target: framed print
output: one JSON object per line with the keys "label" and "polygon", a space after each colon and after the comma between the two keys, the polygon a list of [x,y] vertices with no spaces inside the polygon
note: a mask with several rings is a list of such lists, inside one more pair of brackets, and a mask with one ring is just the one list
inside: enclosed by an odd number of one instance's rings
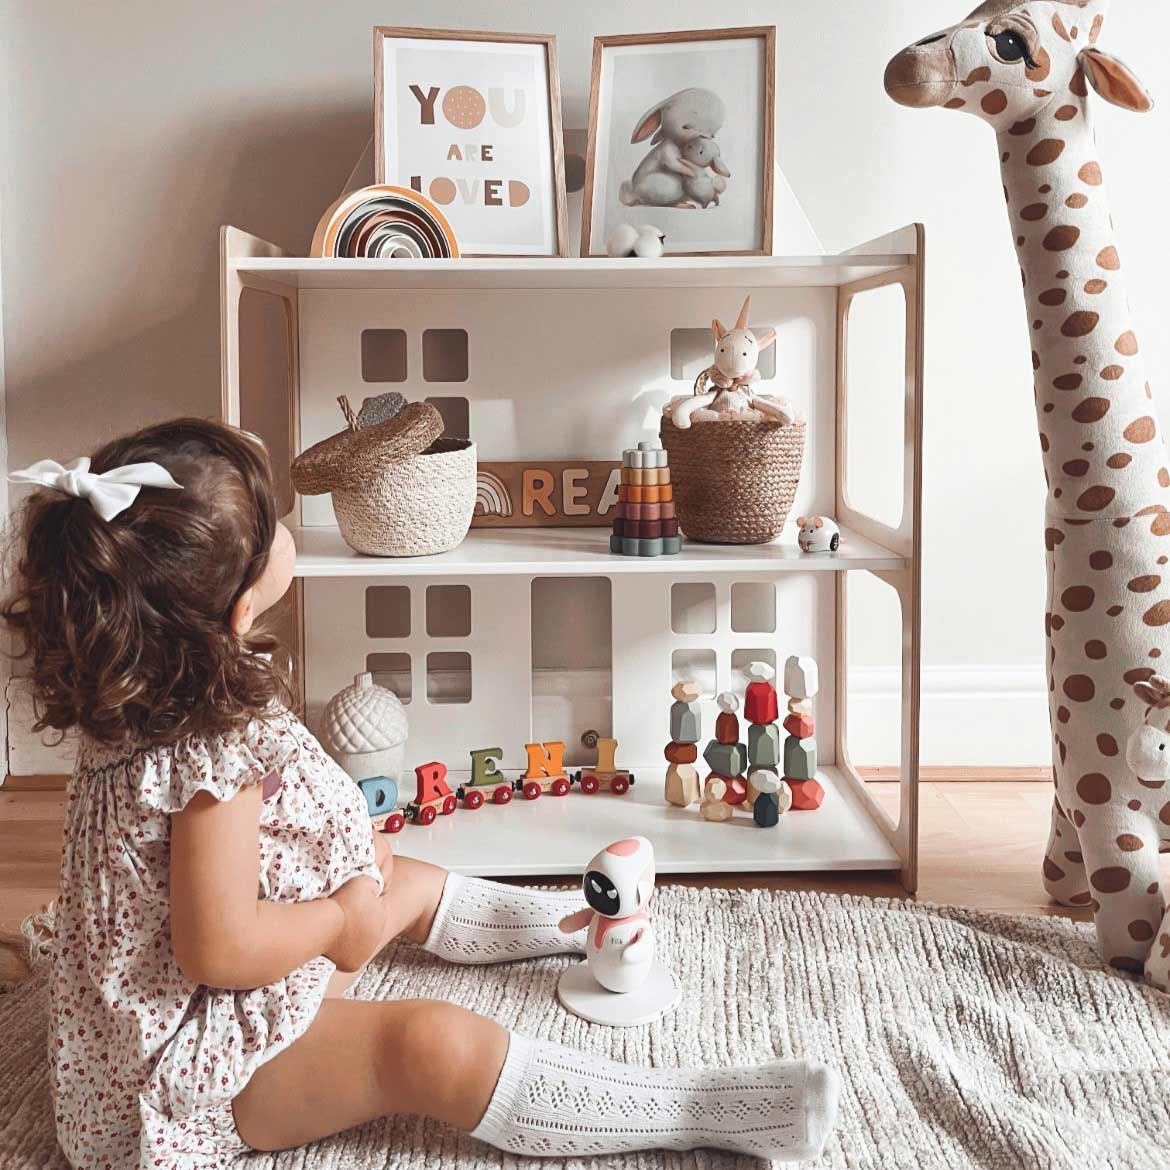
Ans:
{"label": "framed print", "polygon": [[652,223],[666,234],[666,254],[717,255],[770,255],[772,250],[774,156],[775,26],[599,37],[594,42],[582,232],[582,256],[605,255],[606,240],[619,224]]}
{"label": "framed print", "polygon": [[411,188],[434,202],[450,222],[463,256],[567,256],[566,203],[556,41],[554,36],[375,27],[375,182]]}

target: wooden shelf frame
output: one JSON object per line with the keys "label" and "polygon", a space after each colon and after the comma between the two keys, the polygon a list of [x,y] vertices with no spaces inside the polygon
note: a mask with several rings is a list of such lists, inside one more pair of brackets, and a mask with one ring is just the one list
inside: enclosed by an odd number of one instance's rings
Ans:
{"label": "wooden shelf frame", "polygon": [[[737,289],[835,289],[837,303],[835,433],[836,516],[846,536],[842,555],[820,561],[800,560],[788,538],[763,549],[688,548],[682,556],[648,563],[605,556],[598,534],[579,531],[549,537],[549,530],[477,531],[454,553],[406,562],[356,556],[343,546],[334,529],[299,529],[298,583],[293,596],[290,637],[303,668],[304,625],[303,580],[316,577],[457,578],[482,574],[586,576],[661,573],[685,577],[711,572],[777,579],[793,572],[834,573],[836,624],[834,767],[826,770],[839,790],[872,821],[890,847],[880,867],[895,869],[909,893],[917,886],[921,619],[921,513],[924,319],[924,229],[913,225],[837,256],[668,258],[660,261],[617,261],[605,259],[485,259],[429,262],[321,260],[289,256],[271,244],[230,226],[221,231],[221,337],[223,418],[238,424],[244,416],[240,396],[240,305],[245,290],[252,289],[280,299],[288,335],[289,432],[294,449],[301,449],[298,409],[302,294],[321,289],[467,292],[476,290]],[[849,312],[855,298],[866,291],[899,284],[906,300],[903,515],[896,529],[867,514],[850,495],[847,453]],[[901,663],[902,679],[900,815],[892,819],[870,793],[848,754],[848,581],[851,570],[870,572],[896,591],[902,618]],[[730,871],[816,867],[808,858],[790,865],[750,848],[738,861],[715,866]],[[850,868],[847,862],[826,858],[826,869]],[[290,502],[288,521],[297,528],[300,513]],[[296,452],[277,450],[275,460]]]}

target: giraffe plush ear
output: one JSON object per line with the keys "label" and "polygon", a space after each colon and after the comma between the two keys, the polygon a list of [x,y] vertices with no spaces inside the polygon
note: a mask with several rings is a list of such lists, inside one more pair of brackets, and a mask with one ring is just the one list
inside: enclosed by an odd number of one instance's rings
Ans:
{"label": "giraffe plush ear", "polygon": [[1137,112],[1147,112],[1153,109],[1154,102],[1144,85],[1124,62],[1092,46],[1082,51],[1079,59],[1085,71],[1088,80],[1098,94],[1113,104]]}

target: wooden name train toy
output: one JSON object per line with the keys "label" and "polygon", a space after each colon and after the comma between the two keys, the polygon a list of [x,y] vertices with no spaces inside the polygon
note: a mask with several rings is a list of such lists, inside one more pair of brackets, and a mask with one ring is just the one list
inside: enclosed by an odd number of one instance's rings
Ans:
{"label": "wooden name train toy", "polygon": [[565,742],[559,741],[525,744],[528,766],[519,778],[512,780],[497,767],[504,754],[499,746],[471,751],[471,777],[453,790],[447,781],[448,769],[441,761],[431,761],[415,768],[416,794],[403,810],[398,809],[399,789],[393,780],[380,775],[358,782],[373,821],[385,817],[381,832],[400,833],[408,820],[427,827],[439,817],[453,814],[461,801],[466,810],[477,810],[489,802],[506,806],[518,793],[530,802],[545,794],[561,797],[568,795],[574,782],[585,795],[593,795],[603,789],[615,795],[625,795],[636,780],[632,772],[616,767],[617,740],[603,737],[597,739],[597,764],[570,774],[564,767]]}

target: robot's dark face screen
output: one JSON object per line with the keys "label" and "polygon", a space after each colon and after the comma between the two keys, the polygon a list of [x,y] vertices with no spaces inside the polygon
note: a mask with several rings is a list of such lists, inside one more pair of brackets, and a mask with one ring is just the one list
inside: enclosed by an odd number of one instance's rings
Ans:
{"label": "robot's dark face screen", "polygon": [[602,915],[612,917],[618,913],[620,906],[620,899],[616,888],[608,877],[598,871],[590,871],[585,876],[583,885],[586,899],[590,907]]}

